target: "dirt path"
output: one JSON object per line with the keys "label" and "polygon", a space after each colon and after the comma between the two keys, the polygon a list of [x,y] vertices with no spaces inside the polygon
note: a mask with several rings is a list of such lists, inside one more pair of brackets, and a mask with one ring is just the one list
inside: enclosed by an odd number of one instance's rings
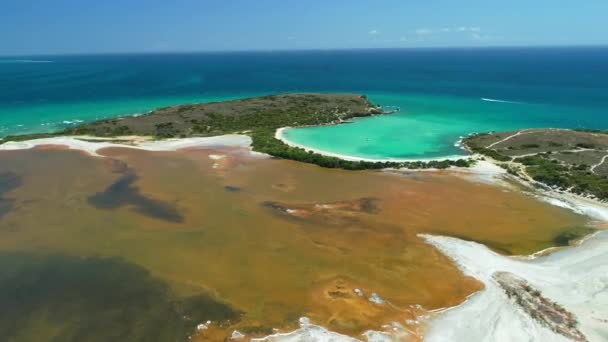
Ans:
{"label": "dirt path", "polygon": [[[571,153],[578,153],[588,151],[597,151],[593,149],[572,149],[570,150],[565,150],[557,151],[555,152],[564,153],[562,152]],[[534,156],[539,154],[539,152],[535,152],[537,153],[531,153],[519,155],[514,155],[510,157],[514,158],[521,158],[530,156]]]}
{"label": "dirt path", "polygon": [[595,173],[595,169],[604,163],[608,157],[608,155],[607,153],[600,161],[600,162],[592,166],[591,165],[590,171],[593,173]]}

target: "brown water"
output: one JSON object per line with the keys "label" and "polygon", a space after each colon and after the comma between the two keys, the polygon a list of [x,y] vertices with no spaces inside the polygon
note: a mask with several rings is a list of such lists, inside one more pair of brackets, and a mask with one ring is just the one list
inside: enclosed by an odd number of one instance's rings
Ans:
{"label": "brown water", "polygon": [[[416,332],[419,326],[405,322],[434,309],[456,305],[482,287],[477,281],[463,276],[447,258],[418,238],[417,233],[446,234],[482,242],[505,254],[526,254],[550,247],[561,233],[584,225],[586,219],[512,191],[462,179],[446,172],[403,175],[374,172],[352,172],[319,168],[294,162],[253,157],[239,149],[148,152],[126,149],[107,149],[101,152],[108,158],[93,158],[78,152],[55,149],[0,152],[0,256],[6,255],[7,264],[16,265],[11,279],[0,277],[11,289],[27,275],[29,290],[38,294],[27,309],[17,310],[21,302],[15,302],[10,314],[0,308],[0,334],[22,340],[41,336],[75,340],[89,335],[102,336],[123,316],[143,316],[141,323],[131,317],[141,340],[166,339],[159,333],[151,334],[145,329],[165,324],[165,318],[149,315],[153,312],[166,312],[173,323],[163,333],[178,327],[193,335],[195,325],[209,319],[214,321],[209,329],[194,334],[194,340],[222,340],[236,329],[250,336],[271,334],[274,327],[285,331],[295,327],[303,315],[332,330],[356,336],[368,329],[382,330],[382,325],[395,320]],[[75,286],[77,290],[61,294],[68,299],[56,303],[45,299],[59,296],[44,285]],[[80,313],[96,317],[86,330],[74,316]],[[49,310],[65,310],[61,323],[49,316]],[[375,292],[387,302],[378,305],[367,299]],[[43,273],[47,268],[72,270],[57,275]],[[78,295],[84,305],[64,309]],[[125,307],[143,308],[128,315]],[[126,335],[133,326],[120,323]],[[125,296],[115,296],[116,288],[123,289]],[[152,297],[165,304],[160,311]],[[92,298],[110,298],[90,304]],[[22,313],[16,323],[14,309]],[[359,297],[354,291],[359,288],[365,295]],[[138,292],[129,288],[141,283]],[[95,274],[104,274],[101,284]],[[21,329],[2,328],[10,324]],[[150,293],[149,297],[130,294]]]}

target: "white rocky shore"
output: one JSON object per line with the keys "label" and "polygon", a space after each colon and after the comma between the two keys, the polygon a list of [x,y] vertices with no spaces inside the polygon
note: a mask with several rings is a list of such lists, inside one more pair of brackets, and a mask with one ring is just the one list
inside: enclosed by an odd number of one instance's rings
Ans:
{"label": "white rocky shore", "polygon": [[253,342],[359,342],[363,341],[372,342],[382,342],[399,341],[410,338],[409,332],[399,324],[394,324],[386,327],[391,333],[380,331],[368,331],[362,334],[361,339],[358,339],[330,331],[319,325],[312,324],[308,318],[302,317],[299,322],[300,328],[291,332],[285,333],[277,333],[266,337],[250,340]]}
{"label": "white rocky shore", "polygon": [[[563,248],[551,254],[539,253],[528,256],[507,257],[498,254],[481,244],[449,237],[425,235],[420,236],[452,259],[464,273],[483,282],[485,289],[473,295],[461,305],[434,313],[428,322],[424,340],[444,342],[465,341],[509,342],[514,341],[608,341],[608,232],[599,232],[589,237],[574,247]],[[509,297],[506,285],[498,283],[501,277],[495,277],[502,272],[507,272],[539,292],[543,299],[564,310],[565,316],[572,317],[576,324],[565,322],[563,327],[571,328],[571,334],[559,334],[559,327],[531,315],[513,296]],[[398,335],[385,332],[368,332],[358,340],[331,332],[317,325],[304,325],[299,329],[287,334],[272,335],[263,341],[401,341],[405,334]],[[546,191],[528,193],[539,199],[590,217],[599,222],[608,222],[608,205],[589,199],[564,193]],[[472,179],[514,189],[506,179],[506,171],[490,162],[481,160],[472,168],[464,169],[452,168],[451,171]]]}
{"label": "white rocky shore", "polygon": [[[481,244],[449,237],[421,235],[425,240],[452,259],[464,273],[483,282],[486,288],[472,296],[460,306],[447,309],[437,314],[429,323],[429,328],[425,336],[426,341],[562,341],[574,340],[608,341],[608,231],[601,231],[585,239],[576,246],[558,249],[550,254],[541,252],[528,256],[507,257],[498,254]],[[576,328],[584,335],[583,339],[556,333],[547,322],[525,310],[525,306],[517,303],[518,298],[509,298],[505,286],[496,275],[505,272],[528,284],[549,302],[556,304],[572,315],[577,322]],[[600,224],[608,222],[608,204],[564,192],[532,190],[526,193],[550,204],[564,208],[589,217]],[[505,171],[490,162],[484,161],[478,170],[458,170],[475,179],[505,187],[512,187],[504,179],[511,178],[533,189],[529,184],[508,176]]]}
{"label": "white rocky shore", "polygon": [[579,329],[589,341],[605,341],[608,335],[608,232],[599,232],[576,247],[563,249],[552,254],[535,258],[507,257],[499,255],[480,244],[448,237],[423,235],[424,239],[454,260],[464,273],[485,283],[485,289],[474,295],[460,306],[446,310],[434,319],[426,336],[427,341],[559,341],[568,339],[562,335],[558,334],[528,314],[509,297],[493,276],[497,272],[509,272],[526,281],[548,299],[556,303],[575,316],[579,324]]}
{"label": "white rocky shore", "polygon": [[[531,258],[502,256],[477,243],[449,237],[422,235],[424,239],[454,260],[464,273],[485,283],[485,289],[473,295],[461,305],[438,312],[429,321],[424,340],[444,342],[467,341],[507,342],[518,341],[607,341],[608,332],[608,232],[600,232],[586,240],[578,246],[561,250],[547,256]],[[498,272],[508,272],[527,282],[544,297],[563,308],[575,318],[578,324],[575,330],[582,332],[584,338],[572,339],[554,331],[551,326],[532,316],[515,299],[510,297],[494,275]],[[373,342],[396,341],[409,341],[406,329],[394,331],[368,331],[358,339],[332,332],[318,325],[311,324],[307,319],[302,319],[300,329],[287,333],[279,333],[255,340],[261,342],[292,342],[296,341],[317,342],[347,342],[364,341]]]}

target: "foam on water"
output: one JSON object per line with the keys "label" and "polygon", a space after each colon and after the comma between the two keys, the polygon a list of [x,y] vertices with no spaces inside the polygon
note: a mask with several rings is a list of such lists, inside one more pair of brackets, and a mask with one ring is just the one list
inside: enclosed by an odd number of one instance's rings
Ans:
{"label": "foam on water", "polygon": [[512,101],[502,100],[498,99],[486,98],[481,98],[482,101],[491,102],[501,103],[516,104],[523,104],[522,102]]}
{"label": "foam on water", "polygon": [[83,123],[85,121],[76,119],[74,120],[66,120],[62,121],[63,124],[70,125],[74,125],[79,123]]}

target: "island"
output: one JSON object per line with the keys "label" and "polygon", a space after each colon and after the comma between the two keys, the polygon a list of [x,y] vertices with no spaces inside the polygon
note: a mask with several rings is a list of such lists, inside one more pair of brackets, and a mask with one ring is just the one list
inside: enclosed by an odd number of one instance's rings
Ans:
{"label": "island", "polygon": [[285,127],[298,127],[339,124],[354,118],[393,113],[374,104],[365,95],[349,94],[282,94],[229,101],[199,104],[187,104],[157,109],[145,115],[101,120],[66,129],[59,132],[5,137],[4,141],[27,140],[60,136],[104,137],[115,139],[124,136],[147,136],[159,139],[218,136],[228,134],[245,134],[251,137],[253,150],[281,158],[315,164],[323,167],[353,170],[394,168],[423,169],[429,168],[444,169],[452,166],[461,167],[470,167],[473,163],[471,159],[397,162],[393,161],[352,161],[324,155],[286,144],[275,137],[276,130]]}

